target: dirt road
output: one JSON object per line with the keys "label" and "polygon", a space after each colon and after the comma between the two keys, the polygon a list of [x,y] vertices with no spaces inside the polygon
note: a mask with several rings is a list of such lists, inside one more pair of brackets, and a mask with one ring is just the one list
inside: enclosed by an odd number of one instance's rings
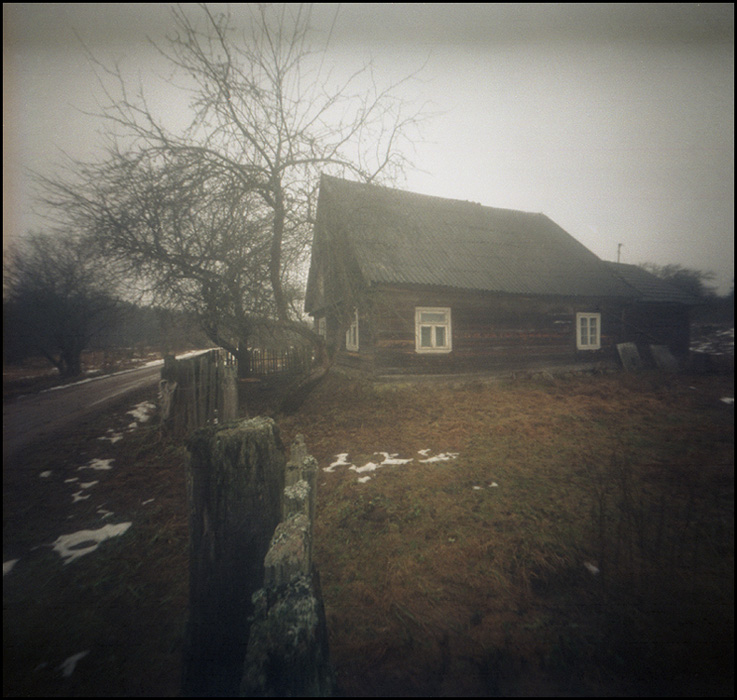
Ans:
{"label": "dirt road", "polygon": [[23,396],[3,404],[3,463],[12,458],[21,450],[35,441],[43,441],[65,430],[73,429],[75,422],[92,413],[101,410],[127,393],[156,384],[160,377],[161,363],[58,388],[54,390]]}

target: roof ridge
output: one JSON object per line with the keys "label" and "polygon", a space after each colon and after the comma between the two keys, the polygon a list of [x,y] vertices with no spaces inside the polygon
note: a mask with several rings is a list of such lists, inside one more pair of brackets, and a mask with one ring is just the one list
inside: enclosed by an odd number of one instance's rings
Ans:
{"label": "roof ridge", "polygon": [[389,186],[388,185],[350,180],[322,173],[320,178],[336,181],[340,186],[345,185],[358,188],[369,188],[377,190],[382,190],[393,195],[398,195],[407,197],[424,198],[438,201],[470,206],[491,210],[498,212],[507,212],[529,216],[538,216],[548,218],[543,212],[532,212],[524,210],[507,207],[499,207],[484,204],[470,200],[465,200],[428,194]]}

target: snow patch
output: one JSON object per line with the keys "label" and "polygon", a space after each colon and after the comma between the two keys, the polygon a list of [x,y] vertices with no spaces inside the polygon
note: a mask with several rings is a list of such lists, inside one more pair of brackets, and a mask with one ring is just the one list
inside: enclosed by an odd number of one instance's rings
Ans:
{"label": "snow patch", "polygon": [[15,565],[20,559],[14,559],[3,562],[3,578],[7,574],[11,572]]}
{"label": "snow patch", "polygon": [[734,403],[734,397],[723,397],[719,400],[722,402],[729,405],[733,405]]}
{"label": "snow patch", "polygon": [[39,474],[39,478],[47,478],[51,476],[52,472],[53,471],[47,470],[45,471],[44,471]]}
{"label": "snow patch", "polygon": [[460,453],[452,453],[443,453],[421,460],[417,460],[421,463],[433,463],[438,462],[449,461],[457,458]]}
{"label": "snow patch", "polygon": [[103,471],[112,470],[113,467],[111,466],[114,459],[92,459],[88,464],[80,467],[76,470],[90,469],[98,471]]}
{"label": "snow patch", "polygon": [[[103,541],[124,534],[132,523],[128,522],[115,525],[106,525],[96,530],[81,530],[73,534],[59,536],[51,546],[64,560],[65,565],[85,555],[95,551]],[[86,543],[90,543],[83,547]]]}
{"label": "snow patch", "polygon": [[78,662],[89,654],[89,650],[85,650],[67,658],[57,669],[61,671],[64,678],[69,677],[74,671]]}
{"label": "snow patch", "polygon": [[352,466],[350,462],[346,461],[349,453],[340,453],[336,455],[336,461],[324,469],[325,472],[334,472],[335,468],[339,466]]}
{"label": "snow patch", "polygon": [[98,438],[98,440],[103,441],[109,441],[112,445],[119,441],[123,439],[123,435],[114,431],[113,429],[110,429],[107,431],[109,435],[103,436]]}
{"label": "snow patch", "polygon": [[138,404],[132,409],[126,412],[127,415],[132,415],[137,423],[142,423],[147,422],[151,417],[151,413],[155,410],[156,406],[151,402],[143,402]]}
{"label": "snow patch", "polygon": [[[382,457],[381,461],[370,461],[360,467],[350,461],[348,452],[339,453],[335,455],[335,460],[327,467],[322,469],[326,472],[334,472],[337,467],[344,466],[357,473],[372,472],[384,467],[391,466],[402,466],[414,461],[414,458],[400,458],[398,453],[391,453],[382,451],[378,451],[373,453]],[[428,457],[431,453],[430,449],[418,450],[418,454],[426,458],[417,461],[421,463],[431,463],[449,461],[458,457],[459,453],[442,453],[432,457]],[[361,483],[368,481],[368,477],[365,476],[357,480]]]}
{"label": "snow patch", "polygon": [[369,462],[361,467],[357,467],[354,465],[352,465],[348,468],[358,473],[362,473],[368,471],[374,471],[380,468],[381,464],[373,463],[374,462]]}
{"label": "snow patch", "polygon": [[91,482],[81,483],[79,484],[80,490],[72,495],[73,503],[83,500],[87,500],[90,496],[89,494],[85,495],[82,495],[84,490],[90,488],[100,482],[96,480]]}

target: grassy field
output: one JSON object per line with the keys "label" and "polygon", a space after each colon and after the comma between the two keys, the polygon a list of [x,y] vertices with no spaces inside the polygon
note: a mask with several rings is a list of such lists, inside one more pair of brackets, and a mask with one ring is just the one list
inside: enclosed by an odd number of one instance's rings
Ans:
{"label": "grassy field", "polygon": [[[299,432],[320,464],[316,553],[327,614],[332,656],[341,693],[349,696],[528,695],[716,695],[733,693],[734,623],[734,417],[732,376],[695,376],[642,373],[483,383],[374,385],[336,375],[329,376],[294,416],[276,416],[286,445]],[[125,421],[125,405],[115,413],[97,417],[75,437],[41,449],[4,469],[4,559],[20,559],[4,580],[4,695],[176,695],[187,592],[186,513],[181,446],[170,444],[155,426],[147,423],[114,444],[97,439]],[[100,525],[99,504],[133,526],[122,536],[104,543],[97,552],[64,566],[48,546],[61,532]],[[72,504],[62,485],[85,459],[112,457],[116,468],[98,478],[93,500]],[[71,675],[63,677],[62,661],[87,649]]]}

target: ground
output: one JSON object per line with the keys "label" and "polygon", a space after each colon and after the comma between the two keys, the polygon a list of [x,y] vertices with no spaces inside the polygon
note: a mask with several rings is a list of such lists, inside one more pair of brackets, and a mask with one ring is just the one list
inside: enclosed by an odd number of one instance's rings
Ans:
{"label": "ground", "polygon": [[[321,576],[333,658],[341,695],[716,695],[733,693],[734,410],[733,374],[671,375],[649,373],[540,377],[536,380],[378,386],[331,375],[293,416],[276,416],[285,445],[300,432],[319,463],[316,560]],[[182,443],[168,440],[150,406],[155,395],[131,396],[104,414],[92,417],[74,436],[35,448],[4,469],[4,564],[17,560],[4,578],[4,695],[64,696],[177,695],[187,600],[187,516]],[[67,554],[93,544],[106,526],[129,524],[128,529],[71,562],[53,548],[60,536],[90,530]]]}

